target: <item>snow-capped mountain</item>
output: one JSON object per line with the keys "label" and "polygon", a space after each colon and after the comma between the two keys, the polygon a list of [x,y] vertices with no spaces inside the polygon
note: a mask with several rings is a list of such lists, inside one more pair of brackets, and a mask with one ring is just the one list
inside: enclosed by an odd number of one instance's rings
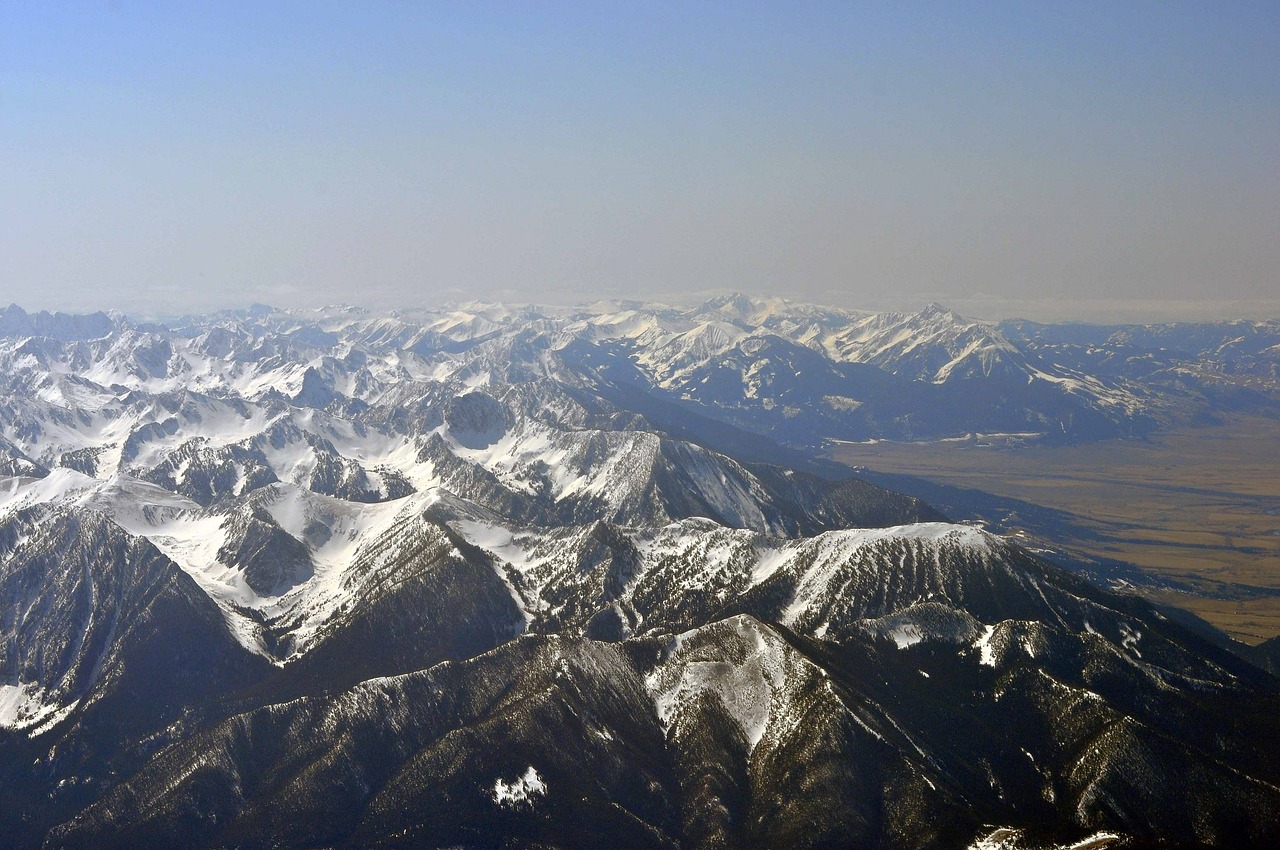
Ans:
{"label": "snow-capped mountain", "polygon": [[690,309],[620,303],[573,310],[484,306],[378,315],[350,308],[286,312],[263,307],[150,325],[116,315],[0,314],[0,832],[13,847],[412,847],[1063,846],[1095,836],[1174,846],[1264,846],[1280,837],[1280,743],[1273,731],[1280,680],[1135,599],[1100,589],[978,528],[952,523],[922,502],[840,475],[799,449],[829,439],[948,436],[958,429],[1050,433],[1074,439],[1156,425],[1167,412],[1159,383],[1177,373],[1180,406],[1220,399],[1191,381],[1236,383],[1254,404],[1271,403],[1277,326],[1099,329],[971,322],[935,306],[915,315],[865,315],[731,296]]}

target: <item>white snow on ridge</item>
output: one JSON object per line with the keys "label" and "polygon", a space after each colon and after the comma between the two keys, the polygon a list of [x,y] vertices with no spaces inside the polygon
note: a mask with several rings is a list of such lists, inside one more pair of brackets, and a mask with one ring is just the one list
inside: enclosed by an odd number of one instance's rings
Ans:
{"label": "white snow on ridge", "polygon": [[100,486],[99,481],[72,469],[60,467],[53,470],[49,475],[42,479],[20,478],[0,479],[0,517],[34,505],[63,501]]}
{"label": "white snow on ridge", "polygon": [[[654,572],[669,569],[681,583],[723,593],[743,593],[772,579],[781,571],[795,572],[789,579],[796,582],[796,593],[780,620],[791,627],[812,608],[832,599],[834,574],[859,556],[860,549],[887,540],[917,540],[933,546],[952,544],[984,550],[991,544],[988,534],[973,526],[945,523],[924,523],[879,529],[856,529],[828,532],[812,538],[778,539],[749,529],[725,527],[703,517],[677,521],[657,529],[628,529],[640,558],[616,602],[625,602],[642,581]],[[451,523],[472,543],[488,551],[523,577],[523,593],[516,591],[503,569],[498,572],[525,613],[550,610],[540,583],[565,551],[574,551],[579,544],[575,536],[588,532],[589,525],[561,529],[567,536],[560,539],[535,530],[518,531],[490,520],[468,519]],[[925,638],[918,626],[906,622],[891,635],[902,648]],[[820,623],[813,632],[821,638],[827,631]]]}
{"label": "white snow on ridge", "polygon": [[[877,529],[854,529],[826,532],[816,537],[788,544],[794,553],[816,551],[817,557],[811,559],[812,566],[802,574],[791,602],[780,618],[785,625],[793,626],[804,613],[822,602],[831,599],[836,569],[853,559],[859,550],[887,540],[913,540],[936,546],[943,544],[954,544],[977,551],[990,551],[991,536],[975,526],[942,522],[928,522]],[[777,569],[783,569],[791,558],[777,562]]]}
{"label": "white snow on ridge", "polygon": [[1105,384],[1093,376],[1076,373],[1067,376],[1054,374],[1033,367],[1029,369],[1031,377],[1053,383],[1072,394],[1094,399],[1102,405],[1115,408],[1133,414],[1141,411],[1143,405],[1140,399],[1130,392]]}

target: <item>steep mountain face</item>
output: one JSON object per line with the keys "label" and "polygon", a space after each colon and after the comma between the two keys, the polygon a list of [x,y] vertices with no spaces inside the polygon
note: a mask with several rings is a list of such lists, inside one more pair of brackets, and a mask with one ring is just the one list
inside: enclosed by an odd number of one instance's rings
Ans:
{"label": "steep mountain face", "polygon": [[[1137,600],[1101,589],[977,528],[949,522],[926,504],[830,471],[762,433],[799,446],[829,438],[948,435],[961,423],[1078,437],[1140,427],[1164,414],[1152,391],[1168,372],[1115,364],[1101,353],[1160,343],[1179,357],[1219,358],[1198,372],[1268,398],[1266,325],[1226,342],[1209,330],[1101,330],[983,325],[934,307],[916,316],[868,316],[730,296],[688,311],[630,303],[577,312],[496,308],[373,316],[350,309],[288,314],[262,308],[145,327],[120,318],[0,314],[0,831],[14,847],[1045,847],[1120,840],[1130,846],[1269,846],[1280,839],[1280,681],[1265,647],[1249,662]],[[1202,390],[1182,371],[1180,405]],[[1072,372],[1091,357],[1108,368]]]}

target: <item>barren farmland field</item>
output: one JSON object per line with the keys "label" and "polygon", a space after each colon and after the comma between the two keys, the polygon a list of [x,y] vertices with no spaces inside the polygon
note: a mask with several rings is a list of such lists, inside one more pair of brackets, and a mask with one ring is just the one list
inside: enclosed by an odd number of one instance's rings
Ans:
{"label": "barren farmland field", "polygon": [[1267,419],[1238,417],[1216,425],[1175,430],[1147,440],[1125,440],[1061,447],[985,443],[981,438],[930,444],[878,443],[837,445],[832,456],[849,465],[865,469],[869,477],[928,498],[956,519],[980,519],[1002,533],[1019,533],[1034,548],[1136,565],[1152,577],[1169,581],[1171,588],[1145,587],[1142,591],[1156,599],[1187,608],[1238,639],[1253,644],[1280,633],[1280,425]]}

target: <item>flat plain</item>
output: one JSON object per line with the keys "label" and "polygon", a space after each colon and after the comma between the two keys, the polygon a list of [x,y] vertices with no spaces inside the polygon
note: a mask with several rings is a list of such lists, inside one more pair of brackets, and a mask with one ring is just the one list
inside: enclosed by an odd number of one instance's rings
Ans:
{"label": "flat plain", "polygon": [[[1155,600],[1185,607],[1239,640],[1254,644],[1280,633],[1280,423],[1260,417],[1234,416],[1213,425],[1179,428],[1142,440],[1117,440],[1070,446],[1019,444],[974,436],[963,440],[929,443],[882,443],[836,444],[831,456],[846,464],[875,472],[936,482],[958,495],[953,504],[938,504],[957,519],[980,519],[1004,533],[1020,534],[1033,548],[1132,564],[1160,582],[1138,586]],[[994,510],[965,508],[962,492],[979,491],[1009,500]]]}

